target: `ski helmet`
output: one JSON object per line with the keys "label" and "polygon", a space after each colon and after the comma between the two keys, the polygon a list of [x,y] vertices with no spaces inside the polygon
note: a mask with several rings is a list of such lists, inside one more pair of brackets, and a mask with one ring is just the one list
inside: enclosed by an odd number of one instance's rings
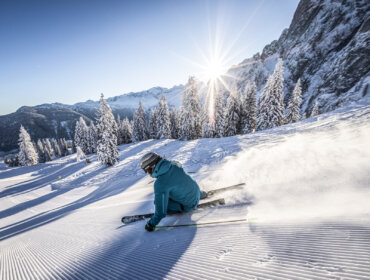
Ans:
{"label": "ski helmet", "polygon": [[157,163],[162,159],[158,154],[153,152],[149,152],[141,158],[141,167],[144,171],[146,173],[152,174],[154,170]]}

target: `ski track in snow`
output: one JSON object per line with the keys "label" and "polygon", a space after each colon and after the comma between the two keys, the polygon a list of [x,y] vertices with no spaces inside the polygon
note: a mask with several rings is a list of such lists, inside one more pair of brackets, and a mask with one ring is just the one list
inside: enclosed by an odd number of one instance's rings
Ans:
{"label": "ski track in snow", "polygon": [[[0,174],[0,279],[303,279],[370,279],[370,210],[368,204],[370,176],[369,154],[370,104],[363,102],[295,124],[253,134],[217,139],[201,139],[193,141],[153,140],[120,146],[119,163],[109,168],[101,166],[92,155],[92,163],[77,162],[74,155],[31,167],[1,169]],[[226,205],[183,215],[165,218],[160,224],[179,224],[193,222],[204,222],[248,218],[247,222],[159,230],[150,234],[144,230],[145,221],[123,226],[120,222],[121,216],[153,211],[153,179],[145,177],[139,166],[141,156],[152,150],[182,163],[186,171],[204,171],[191,174],[205,190],[246,181],[247,185],[244,191],[234,191],[218,195],[226,198]],[[307,151],[305,158],[290,162],[288,155],[302,155]]]}

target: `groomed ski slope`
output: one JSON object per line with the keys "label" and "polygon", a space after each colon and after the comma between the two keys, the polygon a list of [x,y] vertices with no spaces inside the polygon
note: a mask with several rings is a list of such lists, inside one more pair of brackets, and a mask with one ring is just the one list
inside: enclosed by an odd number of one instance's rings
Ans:
{"label": "groomed ski slope", "polygon": [[[252,134],[218,139],[202,139],[194,141],[155,140],[119,146],[119,163],[109,168],[100,165],[92,155],[92,164],[77,162],[74,155],[36,166],[0,170],[0,279],[242,279],[370,279],[370,102],[364,102],[294,124]],[[119,219],[124,215],[153,211],[153,181],[139,169],[139,158],[150,150],[182,163],[186,171],[204,171],[191,174],[205,190],[247,181],[245,190],[225,193],[227,205],[177,217],[165,218],[162,224],[177,224],[247,218],[249,222],[163,230],[149,233],[144,230],[145,221],[123,226]]]}

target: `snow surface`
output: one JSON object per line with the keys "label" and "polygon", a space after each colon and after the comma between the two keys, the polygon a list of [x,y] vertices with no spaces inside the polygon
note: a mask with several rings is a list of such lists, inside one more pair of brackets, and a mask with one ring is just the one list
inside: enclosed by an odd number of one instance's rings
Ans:
{"label": "snow surface", "polygon": [[[302,122],[252,134],[218,139],[201,139],[192,141],[154,140],[119,146],[119,163],[109,169],[97,163],[96,156],[91,156],[92,163],[76,162],[76,154],[32,167],[0,169],[0,279],[255,279],[370,279],[370,187],[370,102],[366,101],[309,119]],[[247,181],[246,189],[225,193],[226,205],[178,216],[166,217],[161,224],[177,224],[229,220],[248,218],[248,222],[160,230],[150,233],[144,230],[145,221],[123,226],[119,219],[124,215],[153,211],[153,179],[144,175],[139,166],[139,158],[149,151],[155,151],[168,158],[180,161],[187,171],[204,171],[191,174],[205,190]]]}

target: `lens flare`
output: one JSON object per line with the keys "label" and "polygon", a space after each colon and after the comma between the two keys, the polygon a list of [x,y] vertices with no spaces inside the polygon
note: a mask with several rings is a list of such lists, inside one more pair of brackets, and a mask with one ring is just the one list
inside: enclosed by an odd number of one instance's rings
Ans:
{"label": "lens flare", "polygon": [[223,61],[220,58],[216,57],[212,57],[206,64],[204,67],[204,71],[201,76],[200,78],[206,82],[214,82],[221,78],[222,75],[226,73],[227,69],[227,67]]}
{"label": "lens flare", "polygon": [[[238,78],[232,74],[232,71],[228,71],[235,60],[248,49],[249,45],[245,45],[236,49],[236,44],[242,36],[247,36],[246,31],[250,23],[264,3],[264,0],[261,0],[255,7],[251,13],[250,17],[246,19],[244,26],[238,30],[230,29],[228,23],[232,22],[233,18],[228,12],[228,8],[221,3],[215,6],[210,4],[206,5],[206,12],[205,17],[207,18],[208,26],[205,36],[208,40],[203,41],[198,38],[189,37],[194,41],[194,47],[197,51],[198,55],[196,60],[187,58],[176,53],[175,54],[200,70],[192,74],[200,80],[201,92],[206,92],[205,105],[208,120],[212,123],[215,119],[215,101],[218,95],[226,91],[230,92],[231,94],[235,93],[235,84]],[[201,46],[199,43],[203,43]]]}

